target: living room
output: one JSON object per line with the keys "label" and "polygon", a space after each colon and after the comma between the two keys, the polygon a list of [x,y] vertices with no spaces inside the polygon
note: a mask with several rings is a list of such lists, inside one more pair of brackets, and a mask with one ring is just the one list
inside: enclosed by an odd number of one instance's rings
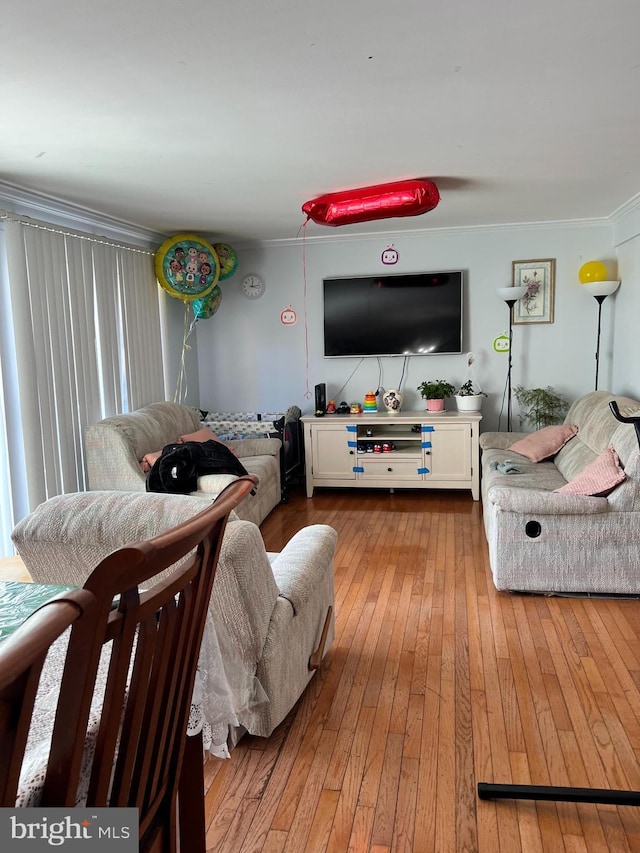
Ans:
{"label": "living room", "polygon": [[[321,23],[326,45],[337,26],[340,62],[328,47],[321,64],[329,68],[326,91],[305,67],[319,32],[306,31],[294,4],[281,4],[305,37],[287,83],[271,68],[274,107],[232,103],[241,94],[231,86],[222,111],[244,155],[221,149],[220,159],[245,161],[228,183],[223,168],[206,173],[218,136],[200,131],[171,165],[176,175],[201,146],[209,159],[196,164],[207,191],[174,195],[167,182],[142,181],[132,166],[102,179],[95,161],[96,141],[78,142],[82,114],[67,104],[68,133],[37,147],[29,113],[46,117],[27,100],[10,133],[25,146],[0,173],[0,208],[8,213],[144,249],[151,257],[166,237],[186,231],[231,244],[239,259],[236,271],[220,285],[223,297],[214,315],[198,321],[184,346],[186,304],[162,292],[164,398],[173,399],[183,360],[182,403],[207,411],[283,412],[292,405],[313,416],[315,384],[326,383],[328,398],[351,405],[371,390],[395,388],[404,392],[403,410],[424,410],[418,387],[423,380],[445,378],[457,387],[468,375],[468,353],[473,353],[473,375],[484,391],[481,431],[505,430],[508,353],[494,342],[509,333],[509,310],[496,290],[513,284],[514,261],[554,260],[552,321],[513,325],[512,384],[554,388],[571,402],[594,390],[598,305],[581,284],[578,271],[588,261],[599,260],[620,286],[602,305],[598,387],[638,400],[640,345],[632,318],[640,313],[640,175],[637,171],[638,114],[631,39],[638,12],[627,3],[583,11],[581,4],[551,5],[500,25],[501,3],[491,4],[497,31],[482,46],[483,21],[464,5],[427,17],[411,2],[392,14],[381,3],[367,28],[332,3]],[[272,737],[242,739],[227,761],[205,763],[209,849],[505,849],[635,849],[640,833],[635,811],[596,806],[487,804],[475,802],[475,782],[506,780],[640,788],[637,688],[640,627],[633,600],[550,599],[498,593],[492,584],[480,505],[465,492],[320,489],[309,500],[298,485],[288,504],[277,505],[260,527],[267,550],[278,552],[297,531],[310,524],[329,524],[339,531],[335,566],[336,640],[295,711]],[[322,282],[325,278],[450,270],[463,271],[462,352],[439,356],[324,358]],[[425,215],[330,229],[304,220],[302,202],[331,189],[363,186],[427,172],[440,188],[440,204]],[[445,26],[454,50],[432,87],[446,89],[442,103],[425,83],[435,70],[412,71],[424,90],[403,89],[408,69],[396,76],[389,65],[383,21],[401,44],[411,15],[427,27]],[[340,73],[369,82],[357,59],[363,50],[379,92],[363,112],[389,109],[397,127],[373,146],[369,120],[357,145],[371,148],[371,162],[350,149],[353,126],[345,121],[352,104],[339,98]],[[490,105],[477,95],[486,82],[480,55],[507,43],[497,74],[507,79],[527,33],[551,40],[542,50],[548,69],[500,89]],[[237,57],[254,50],[261,62],[282,36],[276,21],[264,21],[229,39],[221,54],[236,50],[229,74],[245,81]],[[422,124],[425,113],[444,114],[456,100],[456,84],[473,65],[483,70],[464,84],[471,94],[444,140],[431,150],[435,121]],[[95,123],[115,151],[127,135],[118,122],[117,89],[96,98]],[[154,60],[158,45],[141,47],[154,91],[174,92],[180,57],[165,66]],[[611,58],[597,86],[590,75],[582,101],[577,77],[599,61],[586,46],[595,32]],[[86,156],[85,174],[44,169],[47,150]],[[3,225],[0,220],[3,344],[10,314]],[[304,109],[309,88],[339,114],[333,121]],[[566,52],[572,86],[554,75],[561,36],[574,44]],[[247,275],[259,276],[265,287],[261,298],[246,299],[241,285]],[[560,85],[565,118],[538,107]],[[189,84],[211,98],[206,68],[199,64]],[[397,125],[421,140],[419,153],[399,144]],[[124,47],[138,34],[120,7]],[[141,169],[153,145],[125,154]],[[295,142],[275,167],[274,157],[285,135]],[[502,216],[492,205],[492,189],[509,201]],[[3,490],[16,461],[3,452]],[[468,31],[455,28],[455,12],[472,16]],[[267,133],[276,107],[282,107],[282,127]],[[52,22],[51,44],[60,44],[62,22]],[[4,381],[3,417],[14,417]],[[23,28],[14,49],[25,51],[29,27]],[[93,62],[88,37],[81,41],[87,67]],[[14,554],[5,524],[2,556]],[[266,99],[258,70],[250,81]],[[391,267],[382,258],[391,247],[397,260]],[[491,148],[501,135],[512,150]],[[599,141],[582,156],[591,132]],[[103,32],[96,41],[111,56]],[[230,4],[228,24],[241,13]],[[463,149],[477,149],[466,166]],[[33,88],[46,77],[39,65]],[[514,431],[522,428],[514,403]],[[392,158],[395,141],[403,164]],[[92,97],[79,85],[86,106]]]}

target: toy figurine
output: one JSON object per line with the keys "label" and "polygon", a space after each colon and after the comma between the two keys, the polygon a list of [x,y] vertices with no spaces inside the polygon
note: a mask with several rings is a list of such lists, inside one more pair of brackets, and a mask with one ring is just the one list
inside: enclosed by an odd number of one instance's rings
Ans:
{"label": "toy figurine", "polygon": [[334,414],[336,411],[336,405],[334,400],[329,400],[329,401],[326,408],[326,413],[329,414]]}
{"label": "toy figurine", "polygon": [[358,402],[352,402],[351,406],[350,407],[350,413],[353,414],[361,414],[363,410],[362,409],[362,405]]}
{"label": "toy figurine", "polygon": [[376,396],[374,392],[368,390],[365,395],[363,408],[364,412],[377,412],[377,405]]}

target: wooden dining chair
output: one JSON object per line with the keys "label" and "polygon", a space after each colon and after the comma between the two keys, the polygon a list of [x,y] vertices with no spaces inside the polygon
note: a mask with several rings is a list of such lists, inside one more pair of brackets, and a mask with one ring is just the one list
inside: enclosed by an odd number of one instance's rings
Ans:
{"label": "wooden dining chair", "polygon": [[14,633],[0,643],[0,806],[14,808],[20,775],[43,664],[53,642],[82,615],[90,613],[96,599],[88,590],[72,590],[60,594],[40,607],[23,622]]}
{"label": "wooden dining chair", "polygon": [[[66,658],[41,805],[76,805],[91,702],[103,646],[110,655],[86,800],[88,806],[136,807],[139,811],[139,850],[176,851],[179,814],[178,788],[187,738],[186,734],[201,642],[224,530],[230,511],[259,481],[253,474],[232,482],[204,512],[157,536],[119,549],[101,562],[83,585],[96,596],[97,602],[94,618],[74,625]],[[188,811],[189,819],[180,821],[181,850],[190,853],[205,851],[203,757],[200,738],[199,760],[191,771],[202,783],[190,787],[198,802],[182,802],[181,814]]]}

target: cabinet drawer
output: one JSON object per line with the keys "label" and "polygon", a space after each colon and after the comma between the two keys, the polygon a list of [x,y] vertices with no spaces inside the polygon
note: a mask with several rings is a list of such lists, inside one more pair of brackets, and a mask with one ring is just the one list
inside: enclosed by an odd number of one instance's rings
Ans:
{"label": "cabinet drawer", "polygon": [[422,474],[417,472],[422,462],[418,459],[409,459],[387,458],[365,458],[359,457],[358,464],[363,470],[358,472],[358,479],[422,480]]}

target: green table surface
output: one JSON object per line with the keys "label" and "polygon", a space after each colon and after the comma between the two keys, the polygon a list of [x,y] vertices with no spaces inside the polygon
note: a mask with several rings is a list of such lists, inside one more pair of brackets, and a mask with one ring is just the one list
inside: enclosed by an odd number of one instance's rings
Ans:
{"label": "green table surface", "polygon": [[13,581],[0,582],[0,641],[4,640],[20,626],[27,618],[31,614],[43,604],[60,593],[75,588],[71,586],[39,584]]}

